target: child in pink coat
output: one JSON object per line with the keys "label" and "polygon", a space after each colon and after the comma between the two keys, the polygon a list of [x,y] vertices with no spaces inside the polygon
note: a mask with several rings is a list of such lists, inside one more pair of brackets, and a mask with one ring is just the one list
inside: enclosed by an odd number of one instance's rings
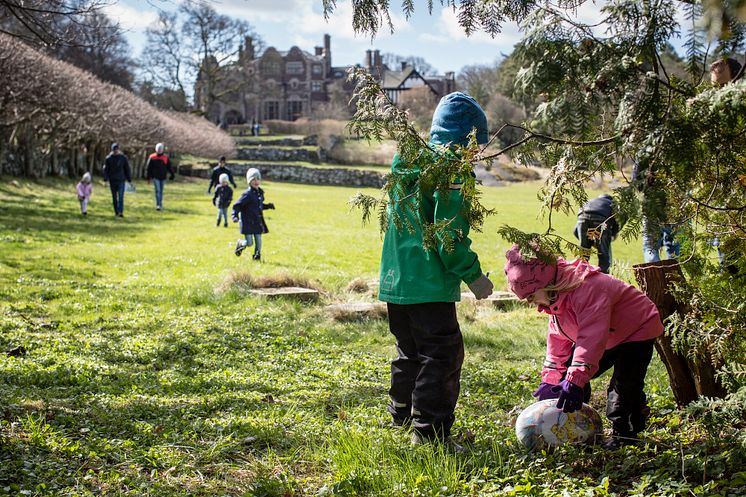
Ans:
{"label": "child in pink coat", "polygon": [[558,398],[557,407],[572,413],[590,399],[590,380],[613,368],[613,372],[607,391],[607,416],[612,423],[613,437],[606,445],[609,449],[632,442],[645,427],[647,404],[644,388],[644,381],[653,351],[655,338],[664,332],[657,308],[649,298],[633,286],[602,272],[582,259],[570,262],[560,258],[551,263],[535,258],[528,259],[521,256],[519,245],[514,245],[506,254],[505,270],[511,291],[520,298],[537,305],[539,311],[549,315],[546,358],[541,374],[541,383],[533,395],[540,400]]}
{"label": "child in pink coat", "polygon": [[85,216],[87,215],[87,206],[89,201],[92,194],[92,178],[90,172],[85,172],[81,180],[77,185],[76,188],[78,199],[80,203],[81,214]]}

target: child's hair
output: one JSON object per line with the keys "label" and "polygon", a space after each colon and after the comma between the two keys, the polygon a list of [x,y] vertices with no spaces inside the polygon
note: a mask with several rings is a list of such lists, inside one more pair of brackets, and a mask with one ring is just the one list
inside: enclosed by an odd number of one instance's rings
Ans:
{"label": "child's hair", "polygon": [[557,267],[557,276],[554,282],[543,289],[548,292],[552,292],[558,294],[571,291],[577,288],[582,284],[583,280],[581,279],[569,277],[573,272],[574,274],[576,268],[572,266]]}
{"label": "child's hair", "polygon": [[227,174],[224,173],[219,176],[219,182],[221,185],[225,184],[226,186],[229,182],[229,178]]}
{"label": "child's hair", "polygon": [[85,172],[82,177],[81,181],[84,183],[90,183],[92,180],[91,174],[89,172]]}

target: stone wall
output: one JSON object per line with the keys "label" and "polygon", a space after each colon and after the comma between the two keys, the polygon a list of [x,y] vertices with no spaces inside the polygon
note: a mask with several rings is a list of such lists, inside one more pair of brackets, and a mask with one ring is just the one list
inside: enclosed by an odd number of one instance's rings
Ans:
{"label": "stone wall", "polygon": [[[261,171],[262,179],[271,181],[309,184],[379,188],[384,185],[384,174],[376,171],[339,168],[315,168],[279,163],[277,164],[260,164],[256,165],[234,164],[227,164],[234,176],[238,185],[246,184],[241,181],[249,167],[256,167]],[[186,176],[193,176],[205,178],[210,178],[211,169],[201,168],[194,168],[190,166],[182,165],[179,169],[179,173]]]}
{"label": "stone wall", "polygon": [[237,145],[252,146],[288,146],[292,147],[311,146],[318,146],[318,139],[317,135],[311,135],[301,138],[267,138],[261,139],[257,137],[240,135],[233,137]]}
{"label": "stone wall", "polygon": [[259,146],[258,147],[238,148],[236,158],[241,160],[264,161],[274,162],[291,161],[299,161],[315,163],[321,162],[322,158],[318,149],[290,148],[279,148]]}

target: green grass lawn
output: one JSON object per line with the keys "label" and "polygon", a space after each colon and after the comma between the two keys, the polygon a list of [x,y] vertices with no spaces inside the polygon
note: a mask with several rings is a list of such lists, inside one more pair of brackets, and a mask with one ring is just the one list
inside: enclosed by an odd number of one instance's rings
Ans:
{"label": "green grass lawn", "polygon": [[[528,455],[515,441],[512,424],[519,411],[530,403],[543,357],[546,322],[534,310],[522,307],[505,312],[466,303],[458,306],[467,352],[454,433],[472,448],[469,455],[448,454],[436,447],[410,447],[406,432],[389,427],[385,406],[393,343],[384,320],[336,322],[323,311],[326,303],[375,299],[371,294],[355,294],[345,289],[352,279],[376,279],[381,240],[376,226],[364,226],[346,204],[355,189],[264,182],[266,199],[278,208],[266,213],[270,233],[264,237],[263,262],[232,255],[238,228],[216,227],[211,197],[205,194],[206,181],[183,180],[165,185],[164,212],[155,211],[152,187],[138,181],[136,193],[126,194],[124,219],[114,218],[108,190],[97,181],[88,217],[79,216],[73,181],[33,181],[0,179],[0,352],[22,345],[27,352],[19,357],[0,355],[0,495],[408,496],[555,495],[744,495],[743,455],[707,437],[697,425],[675,409],[662,365],[656,359],[647,378],[652,416],[647,445],[614,452],[570,447]],[[484,203],[499,210],[474,237],[474,247],[499,288],[504,288],[503,255],[508,246],[494,231],[505,222],[526,230],[543,229],[537,217],[536,183],[485,190]],[[248,296],[243,280],[271,276],[307,281],[322,291],[316,305]],[[624,268],[638,261],[639,246],[614,244],[622,278],[630,276]],[[571,237],[572,217],[555,218],[557,230]],[[594,406],[603,411],[604,382],[595,382]]]}

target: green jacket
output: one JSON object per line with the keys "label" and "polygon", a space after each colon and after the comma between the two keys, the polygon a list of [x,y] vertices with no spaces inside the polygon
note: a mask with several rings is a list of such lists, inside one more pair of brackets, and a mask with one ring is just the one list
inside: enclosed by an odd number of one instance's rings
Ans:
{"label": "green jacket", "polygon": [[[393,159],[392,174],[402,175],[401,189],[391,191],[387,213],[388,224],[383,244],[380,273],[379,300],[397,304],[410,304],[434,302],[455,302],[460,300],[460,282],[471,283],[483,274],[477,255],[470,249],[471,241],[468,237],[469,227],[463,215],[464,199],[458,182],[454,183],[446,196],[436,192],[419,191],[419,186],[416,182],[420,172],[418,168],[405,167],[397,155]],[[452,217],[454,221],[447,227],[454,237],[454,245],[451,251],[446,251],[442,243],[438,243],[438,250],[424,250],[422,226]],[[411,224],[411,233],[405,224],[399,230],[393,223],[394,210]]]}

